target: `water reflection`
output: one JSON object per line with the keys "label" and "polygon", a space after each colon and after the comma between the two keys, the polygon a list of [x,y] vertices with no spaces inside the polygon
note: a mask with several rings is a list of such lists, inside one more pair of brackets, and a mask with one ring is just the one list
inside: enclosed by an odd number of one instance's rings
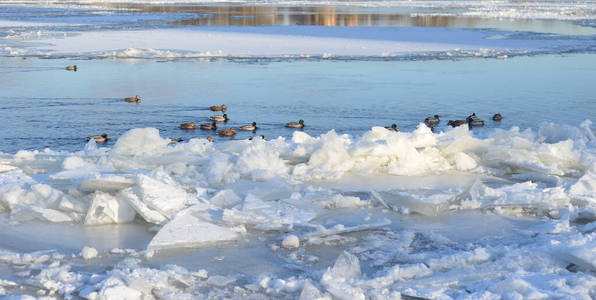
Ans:
{"label": "water reflection", "polygon": [[154,24],[167,24],[187,26],[249,26],[272,25],[349,26],[405,26],[428,27],[493,28],[501,30],[530,31],[547,33],[579,35],[586,34],[596,34],[596,28],[582,26],[568,21],[548,20],[498,19],[458,16],[412,14],[407,11],[388,8],[341,7],[331,6],[257,6],[235,5],[167,5],[123,4],[107,3],[102,5],[107,8],[126,12],[135,11],[141,13],[153,13],[188,14],[192,17],[171,21],[154,22]]}
{"label": "water reflection", "polygon": [[444,16],[412,16],[404,14],[363,11],[361,8],[327,7],[318,6],[310,7],[286,7],[264,6],[189,6],[122,4],[105,4],[111,9],[135,10],[139,12],[156,13],[188,13],[197,15],[198,17],[170,22],[168,24],[181,25],[204,26],[248,26],[271,25],[302,25],[325,26],[412,26],[435,27],[468,27],[475,26],[479,19],[475,18]]}

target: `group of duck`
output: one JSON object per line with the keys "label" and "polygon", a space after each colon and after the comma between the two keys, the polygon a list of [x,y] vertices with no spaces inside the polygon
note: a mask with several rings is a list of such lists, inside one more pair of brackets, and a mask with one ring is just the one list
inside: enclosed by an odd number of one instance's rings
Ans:
{"label": "group of duck", "polygon": [[[202,130],[216,131],[219,136],[228,137],[234,137],[237,131],[235,127],[217,130],[219,121],[225,123],[230,120],[226,113],[227,107],[224,103],[220,106],[209,106],[210,111],[222,112],[224,114],[208,117],[213,122],[202,124],[198,127]],[[481,120],[474,113],[463,120],[449,120],[447,124],[453,127],[457,127],[466,124],[470,127],[475,127],[484,126],[485,122]],[[432,117],[428,117],[423,121],[433,132],[436,124],[440,123],[440,115],[435,115]],[[88,136],[87,141],[93,139],[98,143],[106,143],[109,139],[107,134]],[[258,128],[256,121],[251,124],[238,127],[239,130],[256,132]],[[305,125],[303,119],[296,122],[289,122],[284,125],[290,128],[304,128]],[[193,130],[197,128],[195,122],[180,124],[179,128],[186,130]],[[140,103],[141,97],[138,94],[134,97],[127,97],[123,100],[130,103]],[[398,127],[395,123],[385,129],[392,131],[399,131]],[[502,115],[498,113],[491,118],[495,121],[502,121]],[[65,67],[69,71],[77,71],[77,66],[74,65]],[[183,140],[180,139],[170,141],[172,145]],[[213,143],[214,139],[208,135],[207,139]],[[255,136],[251,136],[249,139],[255,138]],[[262,134],[261,138],[266,139]]]}
{"label": "group of duck", "polygon": [[[226,113],[227,107],[224,103],[220,106],[211,106],[208,108],[212,111],[221,112],[224,114],[208,117],[213,122],[209,123],[200,124],[199,127],[202,130],[216,131],[217,135],[224,137],[234,137],[237,131],[235,127],[217,130],[218,128],[218,122],[227,123],[230,119]],[[101,135],[98,135],[87,137],[87,141],[94,139],[96,143],[105,143],[110,139],[106,133]],[[239,130],[256,132],[258,128],[256,121],[251,124],[238,127]],[[304,128],[305,124],[303,120],[299,120],[298,122],[289,122],[285,124],[286,127],[291,128]],[[179,128],[185,130],[192,130],[196,129],[196,125],[194,121],[189,123],[183,123],[179,125]],[[138,94],[134,97],[130,97],[124,98],[124,101],[129,102],[140,103],[141,98]],[[174,144],[183,141],[181,138],[177,140],[171,140],[169,144]],[[214,142],[214,139],[210,136],[206,137],[210,142]],[[262,135],[258,136],[263,139],[267,138]],[[251,140],[257,136],[252,136],[248,139]],[[76,71],[76,66],[74,66],[74,70]]]}
{"label": "group of duck", "polygon": [[[226,113],[227,107],[224,103],[220,106],[210,106],[209,108],[211,111],[222,112],[222,115],[215,115],[208,118],[213,122],[207,123],[202,124],[198,127],[202,130],[210,130],[212,131],[217,130],[216,132],[219,136],[230,137],[234,137],[237,131],[234,127],[226,129],[222,129],[218,130],[218,122],[227,123],[230,119]],[[245,125],[238,127],[238,130],[257,132],[256,131],[258,128],[256,121],[249,125]],[[289,122],[284,126],[291,128],[303,128],[305,125],[303,120],[299,120],[298,122]],[[196,125],[194,121],[190,123],[184,123],[180,124],[179,128],[181,129],[192,130],[196,129]],[[213,141],[213,137],[207,137],[208,141]],[[266,139],[262,134],[260,137]],[[252,139],[256,136],[253,136],[248,139]]]}
{"label": "group of duck", "polygon": [[[449,120],[448,125],[452,127],[457,127],[466,124],[470,127],[477,127],[484,126],[485,122],[477,117],[475,113],[469,116],[464,120]],[[425,118],[424,124],[430,128],[433,133],[434,131],[434,126],[440,123],[440,115],[433,115],[435,116]],[[495,121],[501,121],[503,117],[500,113],[495,114],[492,118]],[[392,124],[391,126],[385,128],[391,131],[397,131],[399,130],[396,124]]]}

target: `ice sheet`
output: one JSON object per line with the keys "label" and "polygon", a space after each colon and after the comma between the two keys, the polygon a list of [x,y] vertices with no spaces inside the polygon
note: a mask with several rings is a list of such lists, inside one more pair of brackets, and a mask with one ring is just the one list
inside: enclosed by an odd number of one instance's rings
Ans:
{"label": "ice sheet", "polygon": [[549,39],[501,38],[490,38],[494,36],[503,36],[501,32],[482,31],[478,30],[419,27],[331,27],[309,26],[279,26],[239,27],[230,26],[226,27],[207,27],[187,29],[128,30],[112,31],[89,31],[58,38],[53,37],[33,40],[41,45],[34,48],[13,49],[8,47],[3,50],[14,55],[34,55],[54,57],[72,57],[161,58],[208,57],[290,57],[294,58],[307,57],[329,58],[364,57],[390,57],[419,54],[441,53],[445,56],[497,56],[505,54],[520,54],[557,48],[576,49],[580,50],[589,47],[585,41],[564,39],[558,40]]}

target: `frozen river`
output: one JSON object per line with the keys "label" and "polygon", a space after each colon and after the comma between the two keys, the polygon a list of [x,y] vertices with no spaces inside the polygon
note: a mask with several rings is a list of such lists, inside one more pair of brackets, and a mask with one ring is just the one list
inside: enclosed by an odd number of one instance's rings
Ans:
{"label": "frozen river", "polygon": [[[596,297],[596,143],[593,121],[596,114],[596,32],[595,1],[479,1],[251,1],[231,3],[177,1],[3,1],[0,7],[0,297],[23,299],[27,297],[106,299],[397,299],[411,296],[432,299],[534,299],[557,298],[592,299]],[[219,124],[220,129],[258,123],[256,132],[240,131],[233,138],[217,136],[214,131],[178,129],[182,122],[209,123],[209,106],[226,104],[229,122]],[[449,127],[446,121],[464,119],[473,113],[485,121],[484,127]],[[108,143],[85,142],[87,135],[109,134]],[[426,117],[441,115],[433,133],[423,122]],[[289,129],[285,122],[305,120],[304,129]],[[142,96],[139,104],[124,102],[123,97]],[[399,133],[382,128],[396,123]],[[494,113],[502,113],[503,121],[492,121]],[[77,65],[77,72],[64,70],[67,65]]]}

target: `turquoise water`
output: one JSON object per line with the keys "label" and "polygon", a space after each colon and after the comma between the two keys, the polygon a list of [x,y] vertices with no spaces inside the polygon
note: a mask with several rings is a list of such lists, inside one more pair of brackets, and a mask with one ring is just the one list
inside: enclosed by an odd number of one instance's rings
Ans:
{"label": "turquoise water", "polygon": [[[595,54],[522,56],[507,60],[477,58],[453,60],[403,61],[336,61],[320,60],[266,61],[192,60],[161,61],[155,60],[120,60],[116,59],[84,60],[0,58],[0,115],[4,128],[0,133],[0,151],[11,153],[24,149],[80,150],[84,145],[86,136],[104,133],[116,138],[129,129],[140,127],[154,127],[159,129],[163,136],[186,139],[213,135],[213,132],[179,130],[178,125],[185,122],[206,123],[213,113],[206,108],[211,105],[227,104],[230,119],[225,127],[239,126],[256,121],[259,125],[258,133],[271,138],[279,136],[290,137],[293,131],[282,126],[286,122],[304,119],[307,125],[304,131],[314,136],[332,130],[357,136],[375,126],[388,126],[395,122],[403,131],[411,131],[427,116],[439,114],[442,120],[438,130],[448,130],[447,119],[463,119],[473,112],[488,122],[485,127],[473,130],[479,135],[496,127],[507,129],[513,126],[536,129],[541,122],[575,125],[586,119],[593,119],[596,112],[596,87],[593,83],[596,60]],[[142,96],[141,105],[126,103],[122,99],[137,94]],[[497,111],[505,116],[502,122],[492,122],[491,118]],[[79,72],[67,72],[64,67],[71,64],[78,64]],[[235,138],[248,138],[253,132],[239,133]]]}

